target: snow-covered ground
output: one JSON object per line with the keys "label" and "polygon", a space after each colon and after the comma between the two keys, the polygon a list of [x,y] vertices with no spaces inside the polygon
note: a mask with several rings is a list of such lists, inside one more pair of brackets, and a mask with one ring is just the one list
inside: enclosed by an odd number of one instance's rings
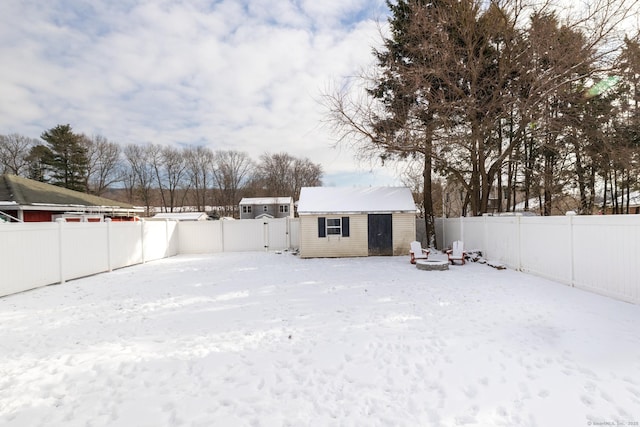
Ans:
{"label": "snow-covered ground", "polygon": [[582,291],[525,274],[476,264],[451,267],[448,272],[421,271],[410,265],[406,256],[351,259],[301,259],[288,253],[231,253],[208,256],[181,256],[0,298],[0,426],[287,426],[542,426],[633,425],[640,420],[640,307]]}

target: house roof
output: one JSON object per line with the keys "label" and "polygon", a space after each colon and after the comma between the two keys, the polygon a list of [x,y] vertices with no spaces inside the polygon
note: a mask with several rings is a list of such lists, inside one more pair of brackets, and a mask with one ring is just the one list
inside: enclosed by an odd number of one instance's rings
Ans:
{"label": "house roof", "polygon": [[369,213],[416,212],[416,206],[410,189],[405,187],[368,187],[364,188],[352,187],[304,187],[301,191],[298,209],[298,214],[351,213]]}
{"label": "house roof", "polygon": [[207,220],[209,215],[203,212],[177,212],[179,213],[173,212],[175,213],[159,213],[153,216],[151,219],[166,219],[186,221],[190,221]]}
{"label": "house roof", "polygon": [[132,205],[93,195],[71,190],[64,188],[14,175],[5,174],[0,176],[0,206],[4,206],[9,205],[19,207],[36,207],[44,209],[48,206],[65,207],[75,208],[80,207],[108,207],[110,211],[116,208],[138,212],[144,210],[141,208],[137,208]]}
{"label": "house roof", "polygon": [[289,204],[293,202],[293,197],[263,197],[261,198],[242,198],[239,204],[242,205],[259,205],[280,204]]}
{"label": "house roof", "polygon": [[256,216],[255,219],[273,219],[274,217],[274,216],[267,213],[263,213],[261,214]]}

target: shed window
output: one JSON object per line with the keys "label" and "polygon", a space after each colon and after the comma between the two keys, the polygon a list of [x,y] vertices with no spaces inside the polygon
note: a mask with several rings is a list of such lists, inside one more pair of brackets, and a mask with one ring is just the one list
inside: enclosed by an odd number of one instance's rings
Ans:
{"label": "shed window", "polygon": [[287,205],[280,205],[280,213],[288,213],[289,211],[289,206]]}
{"label": "shed window", "polygon": [[327,235],[341,235],[342,233],[341,219],[339,218],[328,218],[327,221]]}
{"label": "shed window", "polygon": [[268,207],[269,206],[265,205],[263,207],[263,212],[268,212]]}
{"label": "shed window", "polygon": [[350,233],[349,222],[349,217],[332,218],[318,217],[318,237],[325,237],[329,235],[336,235],[344,237],[349,237]]}
{"label": "shed window", "polygon": [[252,211],[252,207],[250,206],[243,206],[242,209],[243,213],[251,213]]}

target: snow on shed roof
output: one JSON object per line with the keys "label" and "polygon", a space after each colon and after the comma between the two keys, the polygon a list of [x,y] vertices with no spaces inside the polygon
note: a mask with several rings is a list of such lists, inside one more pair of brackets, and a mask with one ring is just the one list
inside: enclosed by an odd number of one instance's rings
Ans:
{"label": "snow on shed roof", "polygon": [[298,214],[379,212],[416,212],[416,206],[410,189],[405,187],[368,187],[364,188],[352,187],[304,187],[301,191],[298,209]]}
{"label": "snow on shed roof", "polygon": [[208,220],[208,215],[203,212],[177,212],[179,213],[173,212],[175,213],[159,213],[155,215],[151,219],[164,219],[189,221]]}
{"label": "snow on shed roof", "polygon": [[259,198],[241,198],[240,205],[265,205],[272,204],[289,204],[293,201],[293,197],[263,197]]}

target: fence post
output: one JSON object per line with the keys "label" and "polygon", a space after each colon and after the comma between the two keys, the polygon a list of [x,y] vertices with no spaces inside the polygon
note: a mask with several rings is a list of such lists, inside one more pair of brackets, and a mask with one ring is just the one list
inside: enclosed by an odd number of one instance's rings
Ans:
{"label": "fence post", "polygon": [[489,214],[485,213],[483,215],[483,247],[481,248],[483,257],[488,257],[487,250],[489,246],[489,241],[488,220]]}
{"label": "fence post", "polygon": [[164,257],[166,257],[170,256],[171,251],[170,250],[169,227],[169,219],[165,217],[165,244]]}
{"label": "fence post", "polygon": [[442,220],[442,244],[440,249],[443,250],[446,248],[446,229],[448,218],[443,217]]}
{"label": "fence post", "polygon": [[573,221],[573,217],[577,214],[573,211],[569,211],[565,213],[568,218],[569,236],[569,270],[570,268],[569,275],[569,282],[570,286],[574,287],[574,240]]}
{"label": "fence post", "polygon": [[464,234],[464,218],[462,215],[460,218],[460,236],[458,240],[465,241]]}
{"label": "fence post", "polygon": [[64,218],[57,218],[56,221],[58,224],[58,240],[59,244],[58,250],[59,272],[60,273],[59,280],[60,285],[65,283],[64,267],[63,244],[63,228],[66,221]]}
{"label": "fence post", "polygon": [[110,272],[112,271],[111,246],[111,222],[112,222],[111,218],[105,218],[107,233],[107,257],[108,271]]}
{"label": "fence post", "polygon": [[141,218],[140,221],[140,229],[141,229],[140,233],[141,245],[140,243],[141,251],[141,263],[144,264],[145,262],[145,252],[144,248],[145,244],[145,220]]}
{"label": "fence post", "polygon": [[220,227],[221,247],[221,252],[224,253],[225,251],[225,237],[224,233],[225,223],[228,222],[224,220],[220,220]]}
{"label": "fence post", "polygon": [[267,219],[266,221],[263,221],[263,245],[266,253],[269,249],[269,229],[270,225]]}
{"label": "fence post", "polygon": [[515,217],[516,219],[516,237],[517,253],[517,257],[516,264],[517,271],[522,271],[522,257],[521,253],[522,249],[521,236],[521,221],[522,215],[517,213]]}

